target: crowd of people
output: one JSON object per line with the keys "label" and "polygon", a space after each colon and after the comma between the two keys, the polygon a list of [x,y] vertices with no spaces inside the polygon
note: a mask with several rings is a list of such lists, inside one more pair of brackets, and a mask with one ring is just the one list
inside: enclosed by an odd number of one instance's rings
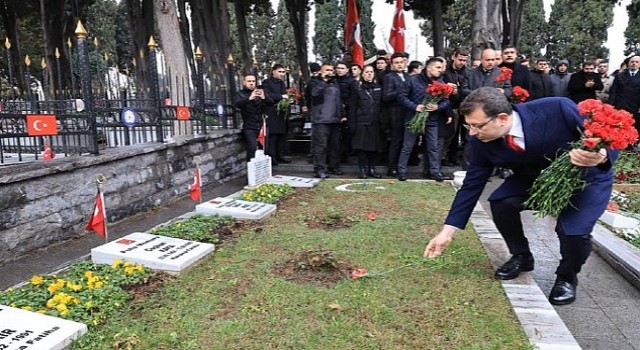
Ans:
{"label": "crowd of people", "polygon": [[[348,62],[310,64],[311,80],[306,84],[302,110],[311,114],[314,176],[325,179],[330,174],[341,175],[340,164],[350,152],[357,155],[361,178],[382,178],[375,166],[383,162],[386,166],[386,176],[407,180],[407,167],[418,143],[423,145],[423,177],[442,182],[449,177],[441,172],[441,165],[458,163],[458,152],[463,148],[468,155],[464,159],[467,175],[455,198],[441,231],[431,239],[424,251],[424,257],[436,257],[444,252],[457,231],[464,228],[490,177],[499,173],[505,180],[489,197],[493,219],[512,256],[495,273],[496,279],[509,280],[535,268],[535,261],[522,225],[520,212],[524,210],[534,182],[550,162],[565,151],[573,165],[587,169],[582,174],[589,185],[573,192],[571,202],[558,215],[555,230],[559,237],[561,258],[555,272],[557,277],[549,296],[550,302],[557,305],[569,304],[575,300],[579,274],[591,251],[591,231],[608,204],[613,181],[613,166],[619,151],[606,148],[587,150],[569,146],[582,138],[583,118],[576,103],[589,99],[597,99],[632,113],[639,128],[640,106],[640,56],[634,55],[626,59],[618,70],[610,74],[607,60],[587,60],[581,63],[581,70],[571,73],[568,60],[559,59],[553,68],[547,59],[537,59],[533,68],[511,45],[501,50],[485,49],[477,60],[471,60],[468,50],[456,49],[448,59],[433,57],[424,62],[410,61],[407,54],[382,52],[364,67]],[[286,161],[281,144],[283,131],[277,124],[283,122],[284,113],[272,111],[278,100],[289,98],[282,82],[282,65],[274,65],[272,76],[258,88],[254,74],[247,74],[233,103],[242,111],[249,159],[255,151],[255,134],[264,114],[273,126],[274,140],[267,150],[275,164]],[[428,99],[428,88],[439,84],[445,86],[450,93],[437,99]],[[419,128],[415,128],[415,115],[429,112]]]}

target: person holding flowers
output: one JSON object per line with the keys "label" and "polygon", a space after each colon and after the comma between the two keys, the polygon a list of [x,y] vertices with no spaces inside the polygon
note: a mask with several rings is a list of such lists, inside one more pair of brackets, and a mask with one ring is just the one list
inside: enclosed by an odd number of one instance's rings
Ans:
{"label": "person holding flowers", "polygon": [[287,142],[286,138],[287,128],[285,117],[286,113],[277,109],[276,106],[280,104],[283,99],[289,99],[285,82],[286,70],[284,66],[280,64],[274,64],[271,69],[271,76],[263,81],[261,88],[268,97],[274,101],[274,105],[267,107],[265,112],[268,116],[267,121],[268,138],[266,154],[272,158],[272,164],[277,165],[280,163],[289,163],[292,162],[284,157],[287,146]]}
{"label": "person holding flowers", "polygon": [[419,134],[424,133],[426,149],[423,159],[423,177],[441,182],[451,178],[444,175],[441,171],[440,151],[438,145],[438,131],[440,123],[451,123],[453,118],[447,117],[447,109],[449,105],[448,98],[454,90],[444,82],[443,75],[446,65],[445,59],[441,57],[432,57],[426,61],[425,68],[421,74],[411,76],[406,82],[398,98],[401,104],[409,110],[414,112],[405,116],[405,126],[403,143],[398,162],[398,181],[405,181],[407,177],[407,167],[410,155]]}
{"label": "person holding flowers", "polygon": [[[523,231],[520,213],[529,205],[541,215],[551,213],[557,216],[556,232],[559,238],[561,259],[555,272],[557,277],[549,297],[551,304],[561,305],[572,303],[576,296],[577,277],[592,248],[591,233],[596,222],[608,205],[613,183],[613,164],[621,147],[637,138],[632,120],[626,113],[601,104],[578,108],[571,100],[561,97],[547,97],[513,106],[497,88],[485,87],[472,92],[461,105],[460,112],[465,118],[470,137],[469,143],[473,154],[463,185],[457,193],[442,230],[428,244],[424,253],[425,257],[435,257],[441,255],[450,243],[455,232],[464,228],[495,166],[509,167],[515,173],[489,196],[493,220],[506,243],[512,257],[495,272],[495,277],[502,280],[515,279],[521,272],[534,270],[534,259]],[[527,201],[547,191],[554,200]],[[568,193],[565,201],[558,200],[559,194]],[[542,189],[538,180],[546,177]],[[576,186],[575,179],[583,181]],[[571,183],[568,191],[567,182]]]}

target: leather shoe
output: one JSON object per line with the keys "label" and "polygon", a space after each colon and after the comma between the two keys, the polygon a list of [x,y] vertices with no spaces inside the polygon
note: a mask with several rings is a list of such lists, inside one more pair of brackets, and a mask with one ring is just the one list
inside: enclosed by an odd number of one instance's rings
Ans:
{"label": "leather shoe", "polygon": [[344,173],[341,169],[337,168],[329,168],[328,172],[331,174],[338,175],[343,175]]}
{"label": "leather shoe", "polygon": [[438,182],[442,182],[446,180],[451,180],[451,177],[447,176],[442,173],[436,173],[432,174],[428,174],[427,179],[431,179],[436,181]]}
{"label": "leather shoe", "polygon": [[399,174],[398,176],[398,180],[401,181],[406,181],[407,179],[407,178],[406,174]]}
{"label": "leather shoe", "polygon": [[534,268],[534,259],[531,255],[527,257],[521,254],[518,254],[513,256],[503,265],[495,272],[495,278],[502,280],[510,280],[518,277],[521,272],[526,271],[532,271]]}
{"label": "leather shoe", "polygon": [[569,304],[574,302],[576,298],[576,292],[577,280],[575,284],[562,279],[557,279],[550,293],[549,298],[550,303],[554,305],[564,305]]}
{"label": "leather shoe", "polygon": [[328,178],[330,176],[323,170],[319,170],[321,171],[315,171],[313,175],[314,177],[322,179]]}
{"label": "leather shoe", "polygon": [[398,176],[398,174],[397,170],[393,169],[388,169],[386,175],[390,177],[394,177]]}

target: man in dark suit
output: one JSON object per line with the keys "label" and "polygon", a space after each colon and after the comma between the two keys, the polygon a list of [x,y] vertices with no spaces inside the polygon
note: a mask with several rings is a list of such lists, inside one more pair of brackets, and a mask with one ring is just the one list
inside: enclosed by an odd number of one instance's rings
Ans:
{"label": "man in dark suit", "polygon": [[399,95],[403,88],[405,82],[410,76],[404,72],[405,65],[405,61],[402,53],[394,53],[391,57],[391,71],[384,75],[384,81],[379,82],[383,88],[383,99],[381,119],[381,124],[382,130],[389,139],[387,150],[387,176],[394,177],[398,175],[397,170],[397,166],[404,136],[404,122],[405,116],[411,112],[401,104],[399,100]]}
{"label": "man in dark suit", "polygon": [[571,75],[568,85],[569,96],[576,104],[587,99],[596,99],[596,90],[602,90],[604,86],[603,85],[599,74],[595,72],[595,61],[585,61],[582,65],[582,70]]}
{"label": "man in dark suit", "polygon": [[630,58],[628,62],[628,68],[624,71],[616,75],[613,83],[609,92],[609,103],[619,109],[623,109],[633,114],[636,121],[635,126],[640,129],[640,73],[640,56],[636,55]]}
{"label": "man in dark suit", "polygon": [[267,96],[262,89],[256,89],[256,76],[252,73],[244,74],[243,81],[243,88],[235,94],[233,101],[233,105],[241,111],[243,123],[242,128],[243,135],[245,139],[247,150],[247,161],[251,160],[255,155],[257,148],[257,138],[259,131],[262,126],[264,113],[268,106],[274,105],[273,99]]}
{"label": "man in dark suit", "polygon": [[[291,161],[284,158],[287,140],[286,139],[286,123],[285,118],[287,113],[278,111],[274,105],[267,108],[266,113],[268,116],[267,122],[268,138],[268,148],[266,154],[272,157],[272,165],[277,165],[280,163],[290,163]],[[286,71],[283,65],[279,64],[275,64],[271,69],[271,76],[267,79],[263,81],[262,88],[267,95],[277,104],[281,100],[287,98],[286,86],[284,80],[286,75]]]}
{"label": "man in dark suit", "polygon": [[[513,108],[504,95],[494,88],[482,88],[473,92],[461,105],[460,112],[465,118],[471,137],[469,141],[473,154],[463,185],[457,193],[442,230],[427,246],[424,253],[426,257],[436,257],[446,249],[456,231],[464,228],[495,166],[509,167],[514,172],[489,198],[494,223],[503,237],[512,256],[495,274],[496,278],[504,280],[514,279],[523,271],[534,270],[534,260],[524,233],[520,216],[534,180],[562,150],[570,149],[569,142],[579,140],[584,118],[580,116],[576,104],[565,98],[549,97],[517,105]],[[569,206],[558,216],[556,228],[560,243],[560,251],[562,258],[556,271],[557,278],[549,297],[550,303],[558,305],[569,304],[575,300],[578,273],[590,254],[592,229],[609,202],[613,180],[612,165],[619,152],[602,149],[597,153],[573,148],[569,153],[573,165],[585,167],[584,178],[590,185],[575,193]]]}

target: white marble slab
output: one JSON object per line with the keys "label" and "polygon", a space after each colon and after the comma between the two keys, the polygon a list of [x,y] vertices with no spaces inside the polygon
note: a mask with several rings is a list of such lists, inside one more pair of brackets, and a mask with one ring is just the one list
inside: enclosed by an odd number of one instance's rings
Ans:
{"label": "white marble slab", "polygon": [[276,205],[263,203],[246,201],[238,199],[232,198],[219,197],[195,206],[195,212],[206,215],[213,215],[230,216],[239,219],[259,220],[264,218],[276,211]]}
{"label": "white marble slab", "polygon": [[634,218],[626,216],[620,213],[605,211],[599,219],[606,224],[614,228],[624,229],[627,228],[634,228],[640,226],[640,221]]}
{"label": "white marble slab", "polygon": [[185,240],[181,239],[150,234],[146,233],[136,232],[95,248],[91,249],[91,257],[96,263],[111,264],[117,259],[134,263],[140,264],[151,269],[164,271],[171,273],[178,273],[200,260],[215,250],[215,246],[211,244]]}
{"label": "white marble slab", "polygon": [[67,346],[75,339],[87,332],[87,326],[84,324],[20,309],[14,308],[8,306],[0,305],[0,349],[5,350],[56,350],[63,349]]}
{"label": "white marble slab", "polygon": [[271,157],[264,154],[263,150],[257,150],[254,158],[251,159],[247,164],[248,187],[253,187],[258,186],[267,182],[272,176],[272,170]]}
{"label": "white marble slab", "polygon": [[320,183],[320,179],[300,177],[280,175],[274,175],[267,180],[267,183],[278,184],[287,184],[295,188],[311,188],[315,186]]}

